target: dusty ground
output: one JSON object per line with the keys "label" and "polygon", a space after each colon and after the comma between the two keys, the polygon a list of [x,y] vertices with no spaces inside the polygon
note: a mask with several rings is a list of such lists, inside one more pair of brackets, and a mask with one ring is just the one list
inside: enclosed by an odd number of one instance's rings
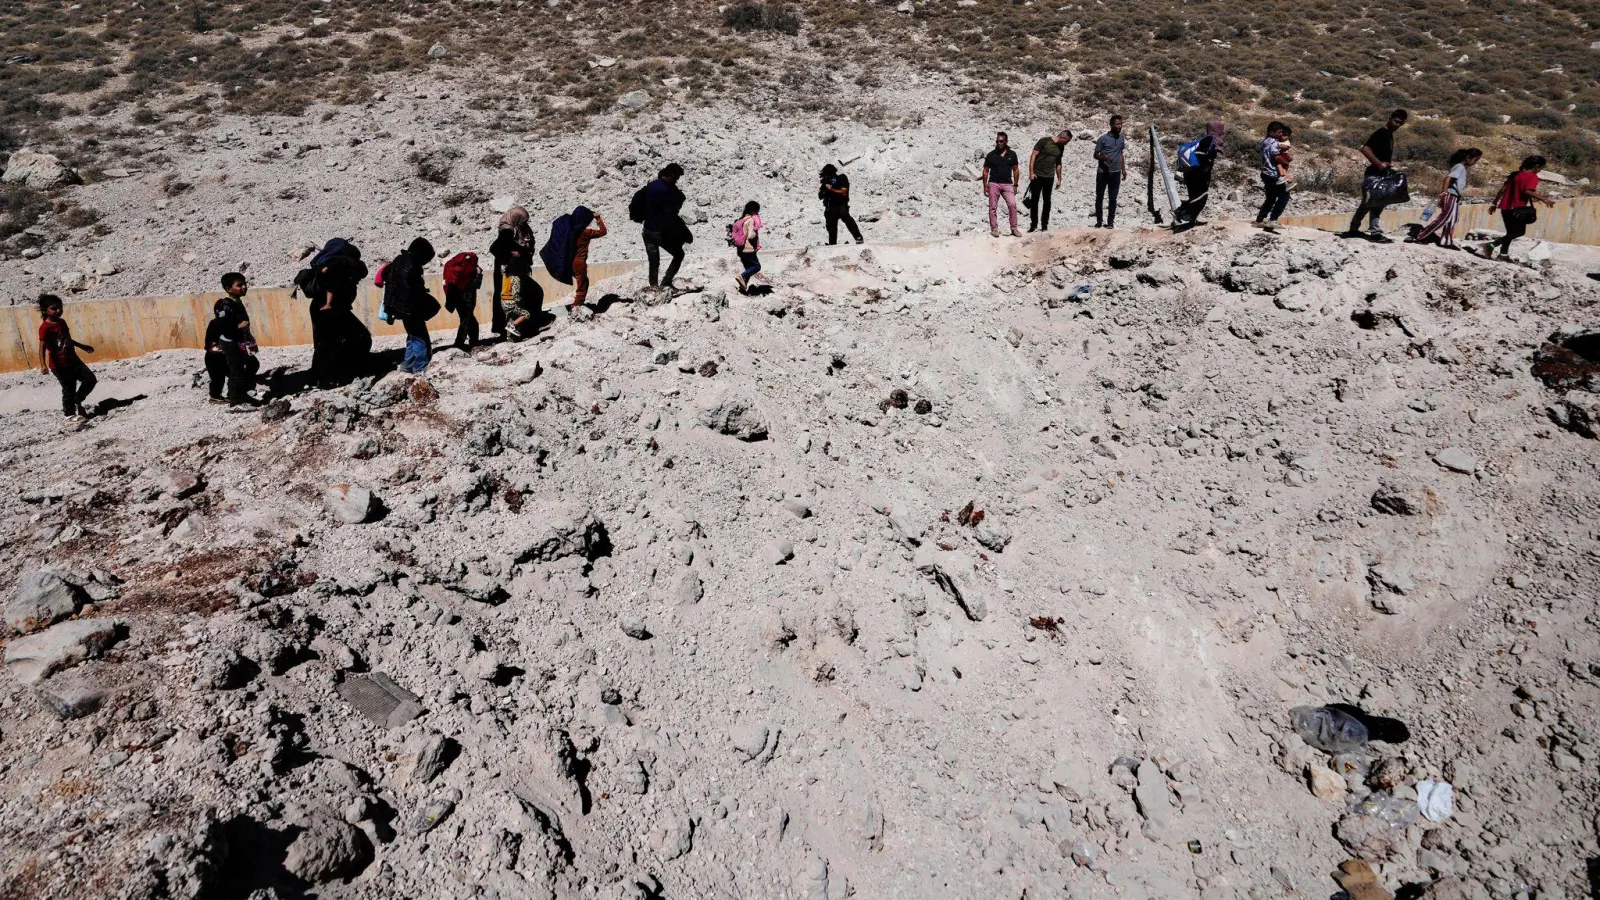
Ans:
{"label": "dusty ground", "polygon": [[[1270,238],[1238,225],[1186,232],[1078,230],[1019,241],[964,236],[918,249],[838,247],[770,259],[770,296],[724,295],[733,260],[696,255],[685,278],[709,288],[658,306],[624,301],[529,343],[442,354],[426,374],[298,395],[266,417],[222,413],[190,383],[199,358],[182,351],[98,367],[103,397],[127,400],[80,430],[62,430],[51,386],[35,373],[0,380],[0,442],[13,490],[0,500],[8,600],[42,564],[66,570],[51,594],[98,634],[10,639],[0,713],[0,842],[5,896],[971,897],[1274,897],[1335,895],[1329,872],[1350,856],[1371,861],[1389,890],[1433,884],[1429,897],[1578,897],[1594,889],[1600,673],[1596,443],[1594,394],[1553,390],[1529,374],[1535,350],[1591,321],[1600,290],[1565,249],[1541,269],[1404,246],[1353,245],[1307,230]],[[1290,725],[1291,708],[1340,702],[1404,724],[1337,758],[1306,746]],[[381,672],[417,699],[383,724],[361,714],[342,693]],[[1450,781],[1454,812],[1439,823],[1418,817],[1417,782]],[[304,350],[266,350],[267,365],[305,365]],[[596,285],[628,298],[638,284]]]}

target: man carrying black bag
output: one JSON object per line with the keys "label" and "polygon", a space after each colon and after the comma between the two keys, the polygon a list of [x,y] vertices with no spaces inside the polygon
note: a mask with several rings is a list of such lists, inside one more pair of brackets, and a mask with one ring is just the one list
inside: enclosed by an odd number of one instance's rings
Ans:
{"label": "man carrying black bag", "polygon": [[[1393,241],[1382,233],[1380,216],[1385,205],[1406,200],[1403,173],[1393,173],[1392,168],[1394,149],[1394,133],[1407,122],[1408,114],[1403,108],[1392,112],[1387,122],[1373,133],[1359,151],[1368,163],[1363,176],[1361,202],[1344,237],[1364,237],[1385,244]],[[1364,216],[1369,219],[1368,229],[1364,236],[1361,230],[1361,222]]]}

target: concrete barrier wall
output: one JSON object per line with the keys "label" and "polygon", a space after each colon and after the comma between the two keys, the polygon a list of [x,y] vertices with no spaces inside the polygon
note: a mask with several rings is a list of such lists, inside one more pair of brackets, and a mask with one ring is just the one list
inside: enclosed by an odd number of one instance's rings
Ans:
{"label": "concrete barrier wall", "polygon": [[[88,363],[136,357],[153,351],[180,348],[202,349],[205,331],[220,292],[191,295],[68,301],[64,314],[76,341],[94,346],[96,353],[83,355]],[[310,301],[303,297],[292,297],[290,288],[252,288],[245,301],[257,341],[265,347],[308,345],[312,340],[309,312]],[[38,313],[32,303],[0,309],[0,373],[38,368]],[[361,285],[353,311],[376,336],[404,334],[398,323],[386,324],[377,319],[383,293],[367,277]],[[640,260],[589,264],[592,282],[631,274],[645,264]],[[572,293],[573,287],[553,281],[542,269],[535,269],[534,278],[544,287],[546,308]],[[490,279],[486,266],[485,288],[480,291],[476,314],[487,331],[491,296],[487,283]],[[428,323],[432,331],[454,331],[459,321],[453,313],[442,312]],[[436,297],[444,298],[439,276],[428,279]]]}
{"label": "concrete barrier wall", "polygon": [[[1585,197],[1557,201],[1553,208],[1538,207],[1538,221],[1527,231],[1530,237],[1561,243],[1600,245],[1600,197]],[[1491,216],[1487,203],[1474,203],[1463,206],[1456,230],[1458,240],[1469,230],[1479,229],[1503,231],[1504,227],[1498,212]],[[1347,213],[1307,216],[1286,216],[1281,220],[1283,224],[1340,232],[1347,230],[1354,206]],[[1413,208],[1386,212],[1380,217],[1384,227],[1391,232],[1398,230],[1405,223],[1420,222],[1422,209]]]}

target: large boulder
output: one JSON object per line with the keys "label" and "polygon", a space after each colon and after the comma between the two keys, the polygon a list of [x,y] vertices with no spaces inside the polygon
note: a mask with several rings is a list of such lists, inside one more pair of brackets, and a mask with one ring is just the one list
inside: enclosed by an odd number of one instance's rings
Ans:
{"label": "large boulder", "polygon": [[87,598],[82,588],[54,570],[46,568],[24,575],[18,582],[14,599],[6,606],[5,621],[12,630],[24,634],[45,628],[76,613]]}
{"label": "large boulder", "polygon": [[0,181],[9,184],[21,184],[29,188],[41,190],[80,182],[79,175],[53,155],[20,149],[11,155]]}

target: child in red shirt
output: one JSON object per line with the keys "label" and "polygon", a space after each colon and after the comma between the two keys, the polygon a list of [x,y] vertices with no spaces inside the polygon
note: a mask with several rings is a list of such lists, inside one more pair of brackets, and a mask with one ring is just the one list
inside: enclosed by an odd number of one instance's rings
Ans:
{"label": "child in red shirt", "polygon": [[68,422],[84,422],[89,417],[82,403],[97,384],[96,377],[77,355],[77,350],[94,353],[93,347],[74,341],[63,318],[64,304],[60,297],[42,293],[37,301],[42,320],[39,331],[41,373],[53,373],[61,386],[63,413]]}
{"label": "child in red shirt", "polygon": [[608,232],[602,216],[595,212],[592,224],[583,228],[577,236],[575,242],[576,250],[573,262],[573,273],[575,281],[575,290],[571,308],[575,309],[584,304],[590,285],[588,270],[588,258],[590,243],[593,239],[606,236]]}

